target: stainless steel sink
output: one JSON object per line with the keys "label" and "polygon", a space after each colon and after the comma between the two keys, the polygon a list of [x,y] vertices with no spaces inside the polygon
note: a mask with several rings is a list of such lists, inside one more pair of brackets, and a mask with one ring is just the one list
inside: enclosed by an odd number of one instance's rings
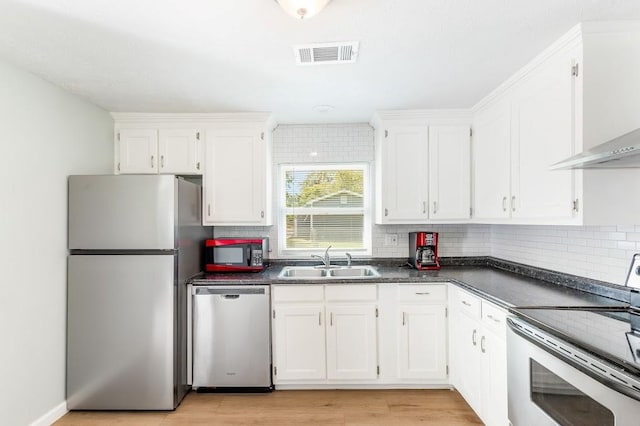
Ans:
{"label": "stainless steel sink", "polygon": [[284,267],[278,277],[282,279],[355,279],[376,278],[381,276],[373,266],[365,265],[358,265],[349,267],[333,266],[329,267],[305,266],[300,266]]}
{"label": "stainless steel sink", "polygon": [[313,267],[302,266],[300,267],[284,267],[282,271],[279,275],[279,278],[303,278],[305,279],[322,278],[327,276],[328,270],[326,269],[321,269]]}
{"label": "stainless steel sink", "polygon": [[370,266],[354,266],[352,267],[347,267],[331,270],[329,274],[331,278],[372,278],[381,277],[377,270]]}

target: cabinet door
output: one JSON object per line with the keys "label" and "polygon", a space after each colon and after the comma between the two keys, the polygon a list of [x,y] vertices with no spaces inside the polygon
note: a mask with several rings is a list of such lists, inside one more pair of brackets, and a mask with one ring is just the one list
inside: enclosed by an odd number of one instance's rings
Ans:
{"label": "cabinet door", "polygon": [[446,322],[445,306],[439,305],[412,305],[406,304],[400,306],[400,318],[398,318],[398,377],[402,379],[447,379]]}
{"label": "cabinet door", "polygon": [[324,309],[322,305],[308,305],[274,305],[273,335],[274,341],[273,347],[274,377],[274,383],[284,380],[326,379]]}
{"label": "cabinet door", "polygon": [[472,140],[473,158],[473,217],[477,219],[504,219],[510,217],[511,169],[510,157],[511,143],[511,109],[510,100],[503,100],[479,112],[474,121],[474,128]]}
{"label": "cabinet door", "polygon": [[118,132],[119,144],[119,158],[118,171],[123,174],[131,173],[148,174],[155,174],[158,170],[158,135],[156,129],[122,129]]}
{"label": "cabinet door", "polygon": [[470,126],[464,125],[460,126],[429,126],[429,165],[428,170],[430,219],[434,220],[445,219],[466,219],[470,217]]}
{"label": "cabinet door", "polygon": [[328,322],[327,327],[327,378],[332,379],[377,379],[377,344],[376,321],[376,305],[368,304],[346,305],[328,304],[327,309]]}
{"label": "cabinet door", "polygon": [[481,361],[479,347],[481,336],[480,326],[479,321],[473,319],[459,312],[452,312],[451,318],[452,324],[451,332],[452,370],[452,383],[476,413],[480,413],[481,395],[481,377],[480,373]]}
{"label": "cabinet door", "polygon": [[572,74],[573,58],[578,52],[570,52],[552,58],[523,82],[514,92],[513,105],[512,151],[512,217],[527,219],[545,218],[551,223],[556,219],[570,219],[574,216],[573,203],[575,197],[574,172],[570,170],[550,171],[549,166],[574,154],[574,130],[575,121],[574,78]]}
{"label": "cabinet door", "polygon": [[260,130],[254,127],[219,129],[207,133],[206,148],[206,166],[204,184],[204,225],[267,225],[266,196],[268,182],[267,175],[268,151]]}
{"label": "cabinet door", "polygon": [[482,358],[481,378],[482,384],[482,391],[481,400],[482,410],[481,417],[485,424],[492,426],[498,425],[503,426],[508,425],[507,368],[506,344],[504,336],[502,338],[484,328],[480,343]]}
{"label": "cabinet door", "polygon": [[202,174],[202,167],[200,155],[200,131],[193,129],[161,129],[159,133],[159,172],[169,174]]}
{"label": "cabinet door", "polygon": [[427,202],[428,204],[427,159],[428,137],[427,126],[401,126],[396,127],[390,127],[382,133],[383,139],[379,145],[381,152],[379,156],[382,176],[381,183],[382,210],[378,222],[383,224],[404,223],[425,223],[428,218]]}

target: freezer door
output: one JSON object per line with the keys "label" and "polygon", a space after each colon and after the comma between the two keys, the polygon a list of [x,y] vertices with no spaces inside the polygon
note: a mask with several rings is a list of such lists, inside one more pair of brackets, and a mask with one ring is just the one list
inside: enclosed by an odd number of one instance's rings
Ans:
{"label": "freezer door", "polygon": [[76,255],[68,257],[68,329],[67,352],[67,404],[69,409],[108,410],[173,410],[179,401],[180,386],[175,383],[180,380],[179,363],[183,362],[174,348],[178,336],[176,312],[176,297],[177,287],[174,283],[175,255]]}
{"label": "freezer door", "polygon": [[70,250],[166,250],[175,249],[176,178],[170,175],[130,175],[108,176],[69,176],[69,237],[68,242]]}

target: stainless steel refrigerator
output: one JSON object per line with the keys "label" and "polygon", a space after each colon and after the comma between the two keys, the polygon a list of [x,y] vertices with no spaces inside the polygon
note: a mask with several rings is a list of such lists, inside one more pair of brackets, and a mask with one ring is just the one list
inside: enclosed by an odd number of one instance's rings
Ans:
{"label": "stainless steel refrigerator", "polygon": [[71,176],[69,180],[68,229],[68,323],[67,346],[67,403],[70,410],[170,410],[176,407],[187,392],[186,280],[201,270],[202,239],[211,238],[211,228],[201,227],[201,189],[198,185],[170,175],[122,175],[118,176]]}

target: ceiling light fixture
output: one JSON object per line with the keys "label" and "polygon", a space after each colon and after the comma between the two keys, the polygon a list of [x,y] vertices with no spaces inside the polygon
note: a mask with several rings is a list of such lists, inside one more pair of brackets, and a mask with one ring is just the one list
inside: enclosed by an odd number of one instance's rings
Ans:
{"label": "ceiling light fixture", "polygon": [[275,0],[282,8],[285,12],[294,17],[302,20],[311,18],[322,10],[331,0]]}

